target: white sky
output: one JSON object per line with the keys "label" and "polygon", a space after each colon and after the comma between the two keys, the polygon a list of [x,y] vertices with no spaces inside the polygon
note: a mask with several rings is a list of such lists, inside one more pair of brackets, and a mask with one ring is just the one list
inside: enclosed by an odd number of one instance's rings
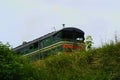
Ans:
{"label": "white sky", "polygon": [[56,27],[57,30],[62,29],[62,25],[60,24],[66,24],[66,27],[76,27],[83,30],[84,31],[86,35],[91,35],[93,38],[94,42],[94,46],[100,46],[101,44],[101,42],[107,42],[114,39],[115,32],[118,36],[119,39],[120,37],[120,0],[0,0],[0,41],[2,41],[4,43],[8,42],[14,47],[18,46],[19,45],[24,41],[29,41],[35,39],[48,33],[54,31],[53,27]]}

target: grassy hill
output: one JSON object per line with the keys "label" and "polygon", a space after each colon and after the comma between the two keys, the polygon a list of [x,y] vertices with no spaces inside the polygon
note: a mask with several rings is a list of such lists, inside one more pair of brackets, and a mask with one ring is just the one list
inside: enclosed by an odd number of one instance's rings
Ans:
{"label": "grassy hill", "polygon": [[115,44],[113,43],[109,44],[107,44],[99,48],[94,49],[86,51],[81,52],[79,51],[75,51],[71,53],[62,53],[58,55],[51,56],[43,60],[39,60],[31,63],[22,57],[14,55],[9,55],[12,53],[9,49],[5,47],[5,52],[2,45],[2,48],[0,45],[0,53],[6,53],[6,49],[7,50],[7,54],[6,55],[0,54],[0,59],[2,60],[0,66],[0,79],[5,80],[44,80],[120,80],[120,43]]}
{"label": "grassy hill", "polygon": [[42,76],[40,78],[43,80],[120,80],[120,43],[115,44],[111,43],[112,44],[106,44],[106,45],[101,47],[101,48],[94,49],[87,51],[85,51],[81,52],[77,51],[70,53],[62,53],[59,55],[52,56],[44,60],[41,60],[37,61],[34,63],[32,64],[36,65],[39,70],[38,73],[38,75]]}

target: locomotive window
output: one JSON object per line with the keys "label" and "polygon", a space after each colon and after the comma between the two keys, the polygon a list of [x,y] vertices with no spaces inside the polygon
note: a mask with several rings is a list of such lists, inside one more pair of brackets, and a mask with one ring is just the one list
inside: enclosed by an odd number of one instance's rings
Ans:
{"label": "locomotive window", "polygon": [[33,49],[33,46],[30,46],[29,49]]}
{"label": "locomotive window", "polygon": [[75,31],[66,31],[68,30],[62,32],[62,38],[66,40],[76,40],[82,42],[84,42],[84,39],[83,34],[80,33]]}
{"label": "locomotive window", "polygon": [[67,32],[63,32],[62,37],[64,39],[73,39],[73,32],[69,31],[65,31]]}
{"label": "locomotive window", "polygon": [[38,42],[37,42],[35,43],[34,44],[34,49],[38,48]]}

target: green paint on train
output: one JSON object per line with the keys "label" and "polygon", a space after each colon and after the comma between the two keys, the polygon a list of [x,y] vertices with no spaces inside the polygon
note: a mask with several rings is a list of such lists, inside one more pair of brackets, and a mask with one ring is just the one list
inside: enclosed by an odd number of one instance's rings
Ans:
{"label": "green paint on train", "polygon": [[76,49],[83,50],[85,49],[84,38],[85,40],[84,36],[84,32],[81,30],[77,28],[71,27],[66,27],[68,28],[64,28],[58,31],[53,32],[49,33],[48,34],[34,40],[29,42],[23,42],[23,44],[13,49],[15,51],[19,54],[25,56],[27,56],[34,60],[39,59],[45,58],[46,57],[50,55],[57,54],[58,52],[65,51],[71,51]]}

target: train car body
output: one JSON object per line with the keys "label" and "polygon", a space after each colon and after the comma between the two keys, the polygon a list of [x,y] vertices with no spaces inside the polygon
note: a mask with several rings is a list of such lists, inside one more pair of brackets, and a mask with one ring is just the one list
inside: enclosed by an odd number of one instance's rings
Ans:
{"label": "train car body", "polygon": [[69,28],[64,28],[58,31],[53,32],[43,36],[34,40],[29,42],[25,42],[21,45],[13,49],[15,51],[19,54],[25,56],[27,56],[33,60],[40,59],[44,58],[50,55],[57,54],[59,52],[64,52],[62,51],[66,52],[74,50],[83,50],[85,49],[84,38],[84,32],[81,30],[77,28],[71,27],[67,27]]}

